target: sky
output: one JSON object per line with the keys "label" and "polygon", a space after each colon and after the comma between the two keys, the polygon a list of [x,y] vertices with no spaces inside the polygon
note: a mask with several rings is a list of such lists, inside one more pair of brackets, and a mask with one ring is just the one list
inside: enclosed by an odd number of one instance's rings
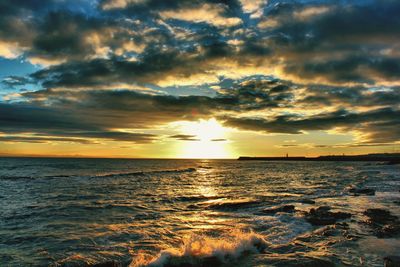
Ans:
{"label": "sky", "polygon": [[400,1],[390,0],[334,0],[295,0],[289,1],[263,0],[1,0],[0,5],[0,155],[11,156],[126,157],[161,158],[234,158],[240,156],[306,156],[395,152],[400,152]]}

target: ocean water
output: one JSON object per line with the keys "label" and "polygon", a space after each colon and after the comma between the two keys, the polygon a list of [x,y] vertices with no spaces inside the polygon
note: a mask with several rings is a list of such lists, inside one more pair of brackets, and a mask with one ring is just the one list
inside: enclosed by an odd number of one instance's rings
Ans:
{"label": "ocean water", "polygon": [[[221,160],[156,160],[1,158],[0,166],[0,266],[86,266],[113,261],[125,266],[383,266],[383,258],[388,255],[400,255],[400,238],[379,238],[374,235],[362,212],[369,208],[383,208],[400,217],[400,166],[379,163],[351,162],[276,162]],[[352,213],[351,218],[332,225],[322,226],[312,226],[304,216],[309,209],[328,205],[332,210]],[[352,186],[376,189],[375,196],[353,195],[347,190]],[[295,206],[296,212],[281,212],[270,214],[263,211],[272,207],[291,204]]]}

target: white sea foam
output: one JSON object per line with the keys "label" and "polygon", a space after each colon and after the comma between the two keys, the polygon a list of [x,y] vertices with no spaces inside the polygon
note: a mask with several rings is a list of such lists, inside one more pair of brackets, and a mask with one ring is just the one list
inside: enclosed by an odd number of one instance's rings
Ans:
{"label": "white sea foam", "polygon": [[183,245],[179,248],[171,248],[160,252],[158,256],[150,259],[140,255],[133,260],[130,267],[139,267],[146,266],[150,267],[177,266],[188,265],[199,266],[203,266],[207,265],[214,266],[225,264],[233,263],[246,254],[259,253],[265,250],[270,244],[260,235],[250,232],[246,232],[235,230],[234,231],[226,235],[217,238],[200,235],[193,235],[183,240]]}

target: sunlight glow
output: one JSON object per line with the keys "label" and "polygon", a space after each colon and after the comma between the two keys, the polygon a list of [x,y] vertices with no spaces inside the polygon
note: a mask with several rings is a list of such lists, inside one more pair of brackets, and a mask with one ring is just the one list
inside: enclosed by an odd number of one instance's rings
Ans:
{"label": "sunlight glow", "polygon": [[181,134],[190,135],[199,140],[193,141],[182,141],[177,153],[178,157],[187,158],[227,158],[232,157],[231,151],[229,143],[226,139],[227,135],[227,129],[222,126],[218,121],[214,119],[208,120],[200,120],[196,122],[180,122],[178,126]]}
{"label": "sunlight glow", "polygon": [[214,119],[209,119],[211,120],[202,120],[195,122],[186,122],[182,123],[181,129],[182,133],[189,135],[193,135],[200,139],[200,141],[211,141],[217,139],[221,139],[225,138],[225,128],[218,123],[219,122]]}

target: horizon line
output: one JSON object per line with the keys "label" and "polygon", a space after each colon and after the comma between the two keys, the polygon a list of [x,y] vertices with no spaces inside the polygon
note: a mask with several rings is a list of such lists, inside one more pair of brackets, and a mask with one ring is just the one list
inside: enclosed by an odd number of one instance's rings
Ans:
{"label": "horizon line", "polygon": [[22,155],[4,154],[0,154],[0,158],[45,158],[52,159],[50,158],[59,159],[64,159],[62,158],[69,159],[113,159],[148,160],[236,160],[240,158],[309,158],[309,159],[321,157],[336,156],[346,157],[347,156],[355,156],[378,155],[399,155],[399,152],[373,152],[375,153],[359,154],[327,154],[312,156],[296,155],[290,156],[286,155],[280,156],[241,156],[225,158],[194,158],[172,157],[159,157],[161,158],[153,157],[103,157],[89,156],[79,155],[75,156],[71,155]]}

